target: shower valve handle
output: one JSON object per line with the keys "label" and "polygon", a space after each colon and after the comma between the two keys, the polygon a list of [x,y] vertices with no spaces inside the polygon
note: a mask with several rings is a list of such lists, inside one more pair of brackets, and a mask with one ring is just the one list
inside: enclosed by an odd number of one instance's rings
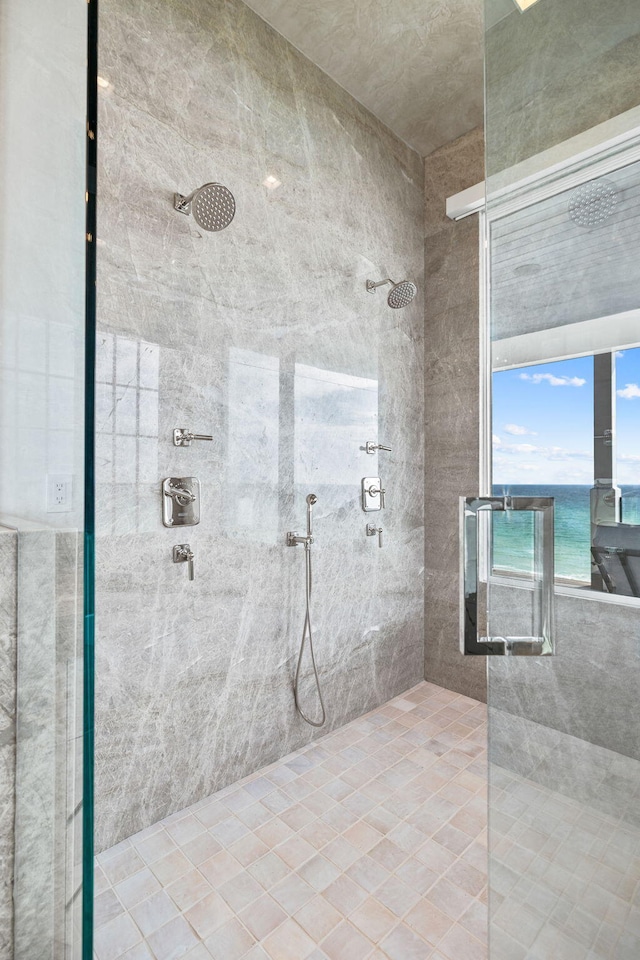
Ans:
{"label": "shower valve handle", "polygon": [[179,505],[185,506],[196,501],[196,496],[190,490],[185,487],[179,487],[169,483],[168,489],[165,491],[165,495],[174,499]]}
{"label": "shower valve handle", "polygon": [[391,447],[382,444],[378,444],[373,441],[367,441],[365,445],[365,452],[368,454],[374,455],[377,450],[388,452],[391,452]]}
{"label": "shower valve handle", "polygon": [[182,544],[173,546],[173,563],[187,562],[188,566],[188,572],[189,580],[192,581],[195,579],[194,563],[194,554],[189,544]]}
{"label": "shower valve handle", "polygon": [[383,527],[377,527],[373,524],[367,524],[366,531],[367,536],[373,536],[378,535],[378,543],[379,549],[383,547]]}
{"label": "shower valve handle", "polygon": [[380,505],[381,509],[385,509],[385,498],[386,490],[383,488],[376,488],[373,484],[368,488],[368,492],[371,497],[380,496]]}
{"label": "shower valve handle", "polygon": [[199,440],[212,441],[214,436],[206,435],[195,434],[185,428],[175,428],[173,432],[173,442],[175,446],[190,446],[193,440]]}

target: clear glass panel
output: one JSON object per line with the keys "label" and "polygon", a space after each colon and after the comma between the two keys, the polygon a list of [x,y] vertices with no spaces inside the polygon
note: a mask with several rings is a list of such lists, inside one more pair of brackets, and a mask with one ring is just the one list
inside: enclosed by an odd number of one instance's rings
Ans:
{"label": "clear glass panel", "polygon": [[[640,390],[640,271],[636,254],[640,237],[640,183],[637,63],[640,50],[640,20],[636,3],[625,0],[539,0],[532,4],[487,0],[486,79],[488,294],[493,451],[485,481],[488,494],[553,496],[556,504],[556,657],[545,659],[490,658],[488,662],[490,737],[490,960],[630,960],[640,955],[637,891],[640,880],[638,793],[640,789],[640,723],[637,706],[640,672],[637,636],[640,552],[638,395]],[[522,530],[500,518],[494,529],[495,558],[490,601],[511,633],[527,614],[531,595],[517,577],[531,565],[530,548]]]}
{"label": "clear glass panel", "polygon": [[0,956],[17,960],[67,960],[81,957],[83,801],[83,646],[85,297],[85,191],[87,3],[6,0],[2,5],[0,103],[4,131],[0,151],[3,202],[0,259],[2,278],[0,293],[0,551],[2,562],[1,608],[0,709]]}

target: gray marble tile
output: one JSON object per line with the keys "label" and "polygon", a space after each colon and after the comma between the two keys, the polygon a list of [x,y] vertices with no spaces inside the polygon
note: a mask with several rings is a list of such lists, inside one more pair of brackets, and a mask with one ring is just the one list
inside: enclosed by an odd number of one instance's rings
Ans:
{"label": "gray marble tile", "polygon": [[[638,660],[640,656],[636,609],[577,597],[556,596],[556,657],[535,661],[535,683],[524,661],[517,658],[490,658],[489,673],[492,705],[510,714],[540,723],[594,745],[640,760],[640,719],[634,705],[637,698]],[[496,630],[509,626],[509,632],[530,631],[528,590],[500,587],[492,591],[492,609],[496,618]]]}
{"label": "gray marble tile", "polygon": [[478,699],[486,700],[486,665],[482,658],[463,657],[459,650],[458,627],[459,558],[458,527],[458,497],[471,495],[478,490],[479,361],[478,227],[476,217],[454,224],[445,217],[445,198],[483,179],[484,141],[478,129],[433,153],[425,161],[425,539],[425,675],[428,680]]}
{"label": "gray marble tile", "polygon": [[[304,615],[303,553],[284,546],[286,531],[304,526],[306,493],[316,492],[313,605],[316,651],[332,730],[416,683],[423,677],[423,295],[422,160],[239,1],[227,0],[170,9],[148,0],[138,4],[109,0],[101,5],[101,74],[111,83],[101,101],[98,453],[97,844],[99,850],[298,748],[316,735],[294,712],[292,684]],[[230,185],[239,210],[228,231],[207,235],[172,209],[172,193],[214,179]],[[180,534],[161,526],[159,482],[168,475],[198,475],[202,483],[202,523]],[[364,534],[367,518],[359,507],[360,479],[380,472],[387,490],[384,550]],[[385,294],[367,295],[365,279],[415,279],[420,295],[402,312],[388,309]],[[196,581],[171,562],[171,545],[189,540],[196,555]],[[214,441],[179,450],[170,441],[177,425],[213,435]],[[367,456],[360,447],[376,437],[394,448],[383,458]],[[317,704],[306,662],[301,694],[312,712]],[[262,185],[269,174],[283,182],[274,192]],[[188,71],[181,48],[190,49]]]}
{"label": "gray marble tile", "polygon": [[13,897],[14,851],[15,789],[16,717],[16,633],[17,629],[16,606],[17,538],[15,532],[2,529],[0,533],[0,563],[3,574],[0,586],[0,920],[0,959],[13,960]]}
{"label": "gray marble tile", "polygon": [[613,0],[604,7],[596,0],[570,0],[561,4],[539,4],[527,11],[526,16],[507,16],[488,31],[486,38],[486,116],[488,152],[489,176],[638,105],[636,66],[640,49],[636,0]]}

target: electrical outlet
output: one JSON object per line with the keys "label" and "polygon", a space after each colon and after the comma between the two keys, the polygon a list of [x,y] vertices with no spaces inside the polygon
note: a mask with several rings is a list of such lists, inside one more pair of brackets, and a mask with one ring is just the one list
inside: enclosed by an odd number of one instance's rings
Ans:
{"label": "electrical outlet", "polygon": [[71,475],[47,475],[47,513],[60,512],[70,512],[72,508],[73,479]]}

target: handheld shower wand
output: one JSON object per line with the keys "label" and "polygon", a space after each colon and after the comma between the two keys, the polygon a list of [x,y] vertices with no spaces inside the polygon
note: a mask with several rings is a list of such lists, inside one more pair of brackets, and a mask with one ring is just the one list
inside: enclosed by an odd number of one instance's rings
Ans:
{"label": "handheld shower wand", "polygon": [[[305,537],[298,536],[295,532],[288,532],[287,537],[287,546],[305,545],[305,588],[306,610],[301,643],[298,658],[294,682],[294,698],[296,709],[304,720],[309,724],[315,727],[322,727],[326,721],[326,712],[314,653],[310,611],[312,584],[311,546],[313,542],[313,507],[317,501],[317,495],[309,494],[306,499],[307,507],[307,532]],[[307,638],[313,672],[321,710],[321,718],[318,722],[310,719],[304,712],[300,704],[299,687],[301,667]]]}
{"label": "handheld shower wand", "polygon": [[307,537],[312,538],[312,528],[313,506],[317,501],[317,496],[314,494],[309,494],[306,499],[307,507]]}

